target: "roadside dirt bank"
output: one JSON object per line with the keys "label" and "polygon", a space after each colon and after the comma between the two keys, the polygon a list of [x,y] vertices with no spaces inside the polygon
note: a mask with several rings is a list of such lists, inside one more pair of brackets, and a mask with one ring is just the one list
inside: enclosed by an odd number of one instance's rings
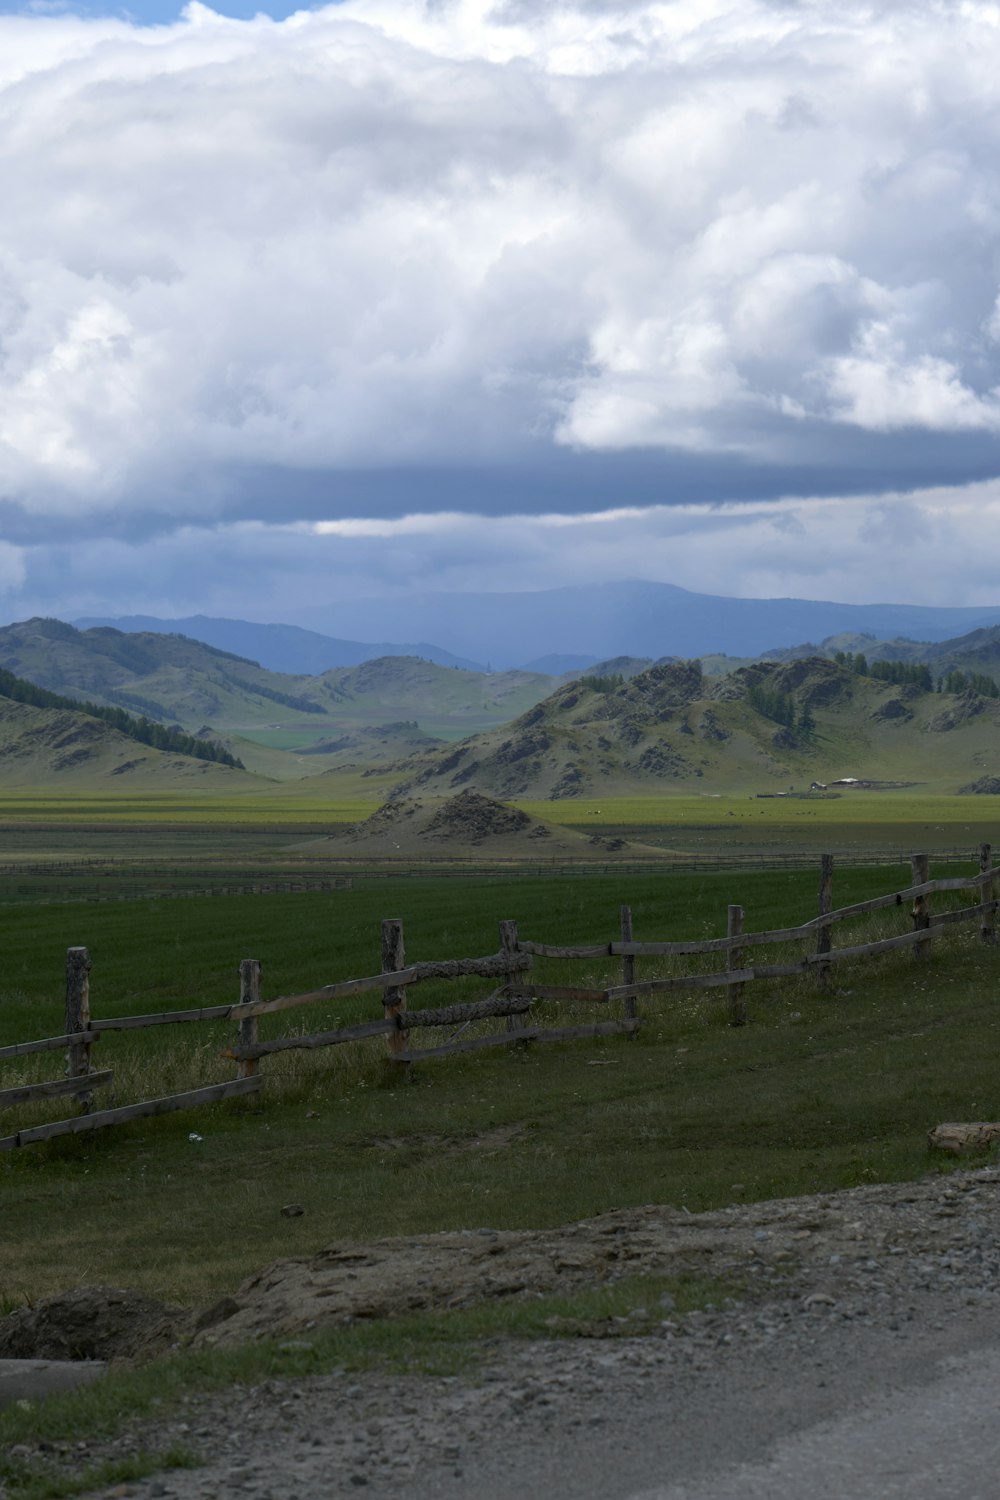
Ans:
{"label": "roadside dirt bank", "polygon": [[[197,1500],[232,1492],[273,1500],[312,1500],[350,1493],[511,1500],[539,1486],[558,1454],[577,1454],[549,1493],[579,1499],[627,1494],[656,1477],[701,1474],[737,1439],[750,1451],[776,1432],[836,1410],[836,1400],[905,1379],[1000,1335],[1000,1173],[994,1166],[893,1185],[880,1185],[692,1215],[660,1207],[627,1210],[551,1231],[506,1233],[489,1228],[328,1249],[311,1258],[277,1263],[244,1284],[231,1298],[196,1316],[163,1309],[151,1347],[166,1337],[216,1345],[267,1336],[305,1340],[323,1324],[420,1308],[464,1306],[489,1297],[524,1297],[647,1272],[699,1272],[737,1281],[743,1290],[725,1305],[679,1319],[669,1307],[651,1307],[622,1323],[552,1330],[589,1336],[490,1345],[478,1374],[468,1379],[334,1375],[231,1391],[196,1402],[156,1427],[132,1429],[110,1443],[92,1442],[19,1456],[76,1471],[103,1458],[183,1443],[201,1457],[203,1468],[168,1473],[115,1493]],[[0,1342],[13,1320],[0,1322]]]}

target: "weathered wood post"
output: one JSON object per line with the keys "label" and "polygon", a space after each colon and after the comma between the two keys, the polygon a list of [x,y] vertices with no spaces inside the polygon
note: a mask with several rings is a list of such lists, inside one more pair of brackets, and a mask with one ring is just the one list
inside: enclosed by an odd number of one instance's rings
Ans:
{"label": "weathered wood post", "polygon": [[[518,951],[518,933],[517,922],[513,920],[504,920],[499,923],[500,939],[500,950],[503,955],[513,957]],[[523,1026],[522,1016],[518,1014],[507,1014],[506,1023],[508,1032],[519,1032]],[[503,981],[504,986],[509,986],[516,982],[517,972],[513,967],[504,974]]]}
{"label": "weathered wood post", "polygon": [[[929,957],[930,925],[930,900],[928,895],[914,896],[911,917],[914,931],[926,931],[927,937],[914,945],[914,960],[918,962]],[[915,887],[927,883],[929,879],[929,856],[925,854],[916,854],[911,857],[911,885]]]}
{"label": "weathered wood post", "polygon": [[[994,908],[995,890],[995,882],[992,877],[981,886],[981,909],[980,930],[981,942],[988,944],[996,944],[996,938]],[[984,874],[992,869],[991,843],[983,843],[980,847],[980,873]]]}
{"label": "weathered wood post", "polygon": [[[743,967],[744,950],[735,943],[743,932],[744,909],[738,905],[728,905],[727,936],[729,940],[729,946],[727,950],[727,967],[730,972],[737,971]],[[747,1018],[744,994],[744,982],[735,982],[728,986],[730,1017],[729,1025],[742,1026],[746,1024]]]}
{"label": "weathered wood post", "polygon": [[[398,919],[384,919],[381,928],[381,960],[383,973],[397,972],[405,968],[405,956],[403,922]],[[387,1019],[404,1014],[407,1008],[406,986],[390,986],[383,991],[384,1014]],[[398,1055],[406,1050],[409,1037],[408,1030],[396,1029],[387,1034],[387,1051],[391,1060],[398,1060]]]}
{"label": "weathered wood post", "polygon": [[[821,878],[819,892],[819,915],[821,919],[833,911],[833,855],[828,853],[821,856]],[[823,958],[831,952],[831,929],[829,924],[821,921],[817,934],[816,954]],[[831,982],[830,965],[828,960],[817,963],[817,982],[819,990],[824,993],[829,991]]]}
{"label": "weathered wood post", "polygon": [[[239,966],[240,988],[239,1004],[258,1004],[261,999],[261,981],[262,967],[259,961],[254,959],[243,959]],[[238,1024],[237,1047],[242,1049],[256,1046],[259,1039],[259,1018],[255,1015],[242,1018]],[[255,1077],[260,1071],[260,1059],[255,1057],[237,1059],[237,1078]]]}
{"label": "weathered wood post", "polygon": [[[620,923],[621,939],[623,943],[631,943],[633,939],[633,928],[631,907],[622,904],[620,912]],[[635,984],[635,955],[625,954],[622,960],[622,986],[629,986]],[[636,996],[627,996],[624,1001],[624,1018],[633,1020],[636,1016]]]}
{"label": "weathered wood post", "polygon": [[[69,947],[66,953],[65,1034],[88,1032],[90,1024],[90,999],[89,976],[92,965],[86,947]],[[90,1074],[91,1044],[88,1040],[69,1044],[66,1059],[66,1076],[70,1078],[85,1077]],[[78,1096],[82,1112],[89,1112],[92,1101],[92,1093],[84,1092]]]}

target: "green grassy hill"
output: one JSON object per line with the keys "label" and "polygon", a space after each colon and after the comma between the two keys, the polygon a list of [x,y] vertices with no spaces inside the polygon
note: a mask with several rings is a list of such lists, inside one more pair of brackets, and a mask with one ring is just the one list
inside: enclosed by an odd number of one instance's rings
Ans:
{"label": "green grassy hill", "polygon": [[239,791],[259,784],[258,779],[243,770],[140,743],[104,721],[80,711],[38,707],[0,696],[0,783],[4,788],[133,789],[140,786],[166,790],[199,786],[211,791]]}
{"label": "green grassy hill", "polygon": [[559,798],[691,789],[778,793],[849,777],[872,781],[921,782],[929,789],[951,792],[1000,768],[1000,701],[971,692],[941,693],[878,681],[826,660],[812,658],[783,664],[759,663],[720,679],[704,677],[698,663],[660,664],[607,691],[571,682],[504,729],[476,736],[462,745],[422,757],[403,783],[404,790],[445,791],[467,786],[504,798]]}
{"label": "green grassy hill", "polygon": [[[254,662],[179,635],[127,634],[104,626],[81,631],[58,620],[34,619],[0,629],[0,667],[56,693],[113,706],[162,722],[177,722],[194,733],[206,727],[229,743],[251,740],[265,751],[293,752],[284,763],[264,754],[268,775],[308,775],[319,769],[315,762],[298,763],[295,753],[349,733],[414,719],[425,737],[454,739],[512,719],[549,694],[559,679],[534,673],[516,672],[489,674],[441,666],[415,657],[386,657],[315,676],[292,677],[264,669]],[[346,745],[329,753],[331,766],[341,763]],[[249,765],[244,745],[235,744],[235,752]]]}
{"label": "green grassy hill", "polygon": [[350,727],[385,725],[404,717],[416,719],[422,731],[441,738],[454,739],[515,718],[549,695],[559,679],[516,670],[489,674],[450,668],[412,657],[382,657],[351,668],[336,668],[315,679],[318,697],[329,703],[339,722]]}
{"label": "green grassy hill", "polygon": [[36,618],[0,629],[0,666],[51,691],[125,708],[130,712],[197,726],[208,718],[222,726],[248,718],[255,721],[282,710],[308,716],[324,711],[307,689],[312,679],[289,678],[265,670],[253,662],[178,635],[126,634],[104,626],[82,631],[57,620]]}

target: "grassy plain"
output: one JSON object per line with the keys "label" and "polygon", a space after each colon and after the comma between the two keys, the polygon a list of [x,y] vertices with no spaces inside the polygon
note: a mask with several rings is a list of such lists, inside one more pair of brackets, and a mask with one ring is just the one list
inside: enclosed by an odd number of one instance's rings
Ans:
{"label": "grassy plain", "polygon": [[[924,1132],[940,1116],[981,1117],[998,1106],[992,1056],[1000,1024],[990,997],[997,957],[965,936],[949,939],[926,967],[896,956],[846,975],[833,1000],[820,1000],[806,983],[754,987],[749,996],[754,1024],[735,1033],[726,1023],[724,991],[644,1006],[648,1024],[636,1040],[548,1047],[422,1064],[408,1086],[388,1072],[381,1044],[281,1056],[264,1064],[273,1087],[260,1099],[0,1155],[6,1211],[0,1231],[6,1297],[16,1303],[89,1278],[121,1282],[194,1303],[228,1289],[271,1257],[314,1250],[326,1242],[485,1223],[502,1226],[549,1225],[625,1205],[661,1200],[697,1207],[925,1171]],[[82,942],[91,950],[94,1015],[128,1014],[234,1000],[240,957],[260,957],[268,996],[377,970],[380,918],[403,916],[409,957],[416,959],[494,951],[501,917],[517,918],[522,935],[549,942],[601,941],[615,936],[621,900],[631,903],[637,937],[715,936],[724,931],[726,903],[741,898],[750,929],[803,920],[815,911],[815,874],[789,871],[747,877],[646,875],[446,881],[357,881],[353,890],[321,894],[0,908],[0,940],[7,955],[0,1005],[0,1044],[60,1031],[64,947]],[[118,1102],[232,1076],[218,1052],[232,1041],[232,1027],[202,1025],[106,1036],[95,1054],[95,1066],[115,1067]],[[264,1035],[318,1029],[375,1014],[370,998],[267,1019]],[[838,905],[904,883],[906,868],[837,872]],[[548,963],[538,970],[561,982],[601,982],[602,965]],[[53,1073],[51,1057],[3,1064],[4,1087]],[[447,1003],[482,991],[467,983],[415,990],[412,1004]],[[302,1219],[283,1220],[279,1208],[292,1199],[306,1206]],[[0,1118],[0,1134],[29,1122],[23,1111]]]}
{"label": "grassy plain", "polygon": [[930,795],[915,787],[888,791],[849,791],[837,797],[804,798],[690,794],[654,797],[573,798],[552,802],[518,801],[524,810],[553,824],[636,838],[683,853],[743,852],[751,854],[841,851],[863,853],[874,850],[886,853],[950,851],[1000,839],[1000,797]]}
{"label": "grassy plain", "polygon": [[[931,795],[913,787],[889,791],[851,791],[839,796],[810,798],[688,793],[551,800],[511,799],[515,805],[550,825],[604,833],[615,831],[668,841],[681,852],[697,852],[707,834],[736,849],[758,845],[790,849],[830,847],[948,849],[1000,836],[1000,797]],[[4,837],[20,825],[64,828],[121,825],[184,829],[201,826],[252,832],[256,828],[324,829],[365,818],[392,791],[392,777],[333,774],[304,782],[275,784],[230,795],[212,791],[169,790],[161,793],[117,794],[37,790],[0,792],[0,832]]]}

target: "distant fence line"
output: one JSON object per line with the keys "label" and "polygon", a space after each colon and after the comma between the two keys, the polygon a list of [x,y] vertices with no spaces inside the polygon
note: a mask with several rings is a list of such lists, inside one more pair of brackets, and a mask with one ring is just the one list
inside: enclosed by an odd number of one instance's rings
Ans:
{"label": "distant fence line", "polygon": [[[794,927],[744,932],[744,907],[729,904],[724,937],[691,940],[635,941],[630,907],[621,906],[618,939],[562,946],[520,938],[515,921],[500,922],[500,951],[486,956],[406,963],[402,921],[387,918],[381,925],[381,972],[324,984],[302,993],[263,998],[260,961],[248,958],[239,963],[240,989],[236,1003],[96,1020],[90,1006],[90,959],[85,947],[67,951],[65,1029],[62,1035],[0,1047],[0,1062],[66,1049],[65,1077],[0,1090],[0,1110],[66,1096],[80,1100],[80,1115],[22,1129],[0,1140],[0,1150],[256,1092],[262,1085],[261,1063],[267,1056],[290,1050],[315,1050],[385,1036],[390,1062],[403,1066],[453,1054],[535,1042],[577,1040],[634,1033],[642,1023],[636,1006],[682,990],[727,990],[729,1025],[747,1024],[746,988],[753,983],[814,974],[819,992],[828,992],[833,965],[909,948],[918,963],[927,958],[935,933],[957,923],[978,923],[981,942],[996,944],[997,878],[988,843],[979,848],[979,874],[930,880],[928,854],[911,856],[910,885],[836,910],[832,906],[834,856],[821,857],[818,916]],[[236,1078],[194,1090],[100,1111],[92,1110],[93,1092],[113,1083],[113,1069],[92,1070],[91,1049],[105,1033],[203,1021],[236,1021],[235,1042],[220,1055],[236,1063]],[[311,1034],[261,1039],[260,1017],[371,994],[381,996],[381,1016]],[[532,982],[535,958],[554,961],[621,960],[620,983],[584,986]],[[833,947],[833,931],[846,920],[898,908],[910,903],[909,929],[886,938]],[[472,978],[493,982],[483,1000],[410,1010],[407,993],[421,983]],[[536,1001],[621,1007],[621,1017],[580,1025],[533,1024],[530,1013]],[[719,969],[638,979],[637,960],[708,957],[721,961]],[[791,962],[748,963],[754,947],[804,943],[808,951]],[[937,914],[931,909],[936,894],[965,892],[979,896],[973,903]],[[412,1047],[409,1034],[426,1029],[447,1030],[450,1035],[425,1047]],[[504,1030],[467,1038],[464,1034],[473,1023],[504,1019]]]}
{"label": "distant fence line", "polygon": [[[199,868],[195,881],[182,885],[150,883],[158,879],[183,878],[184,864],[142,870],[138,877],[132,861],[94,860],[0,865],[0,876],[16,879],[18,884],[6,892],[0,886],[0,905],[31,901],[35,904],[106,903],[145,900],[200,899],[204,897],[318,893],[353,889],[357,880],[412,880],[450,878],[578,878],[597,875],[642,876],[657,873],[679,874],[739,872],[748,869],[770,871],[801,871],[816,865],[815,852],[778,855],[738,854],[713,856],[665,855],[642,860],[604,861],[597,859],[576,861],[533,859],[525,861],[478,860],[431,856],[403,865],[396,860],[352,862],[349,870],[334,871],[329,860],[323,861],[326,875],[283,873],[272,877],[214,878],[210,872]],[[861,868],[876,868],[905,863],[913,856],[898,850],[866,851],[834,851],[835,863]],[[69,877],[85,871],[92,881],[97,871],[106,871],[108,885],[75,882],[72,890],[43,883],[45,875]],[[944,862],[968,858],[966,850],[951,849],[934,852],[935,861]]]}
{"label": "distant fence line", "polygon": [[45,905],[80,903],[98,903],[202,898],[207,897],[316,893],[353,889],[353,876],[345,875],[322,879],[292,879],[191,886],[182,888],[141,886],[125,890],[105,890],[98,887],[55,897],[44,888],[22,883],[17,886],[17,896],[35,898],[35,904]]}

